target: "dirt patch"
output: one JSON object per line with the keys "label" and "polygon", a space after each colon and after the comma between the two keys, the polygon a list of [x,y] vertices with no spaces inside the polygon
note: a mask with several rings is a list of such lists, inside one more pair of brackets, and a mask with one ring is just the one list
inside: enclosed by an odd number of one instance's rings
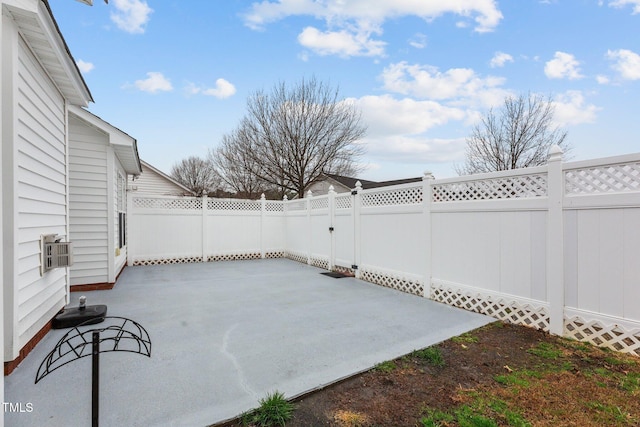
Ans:
{"label": "dirt patch", "polygon": [[[640,426],[640,359],[596,348],[592,346],[563,339],[533,329],[497,322],[440,344],[428,351],[417,352],[379,365],[371,370],[306,396],[295,402],[296,408],[293,419],[286,425],[295,427],[322,426],[455,426],[459,425],[534,426],[601,426],[605,425]],[[240,426],[239,421],[227,426]]]}

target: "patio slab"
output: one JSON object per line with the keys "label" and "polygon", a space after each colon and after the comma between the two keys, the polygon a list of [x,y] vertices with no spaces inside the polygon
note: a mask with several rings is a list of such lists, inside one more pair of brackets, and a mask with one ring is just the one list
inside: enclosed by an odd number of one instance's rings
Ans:
{"label": "patio slab", "polygon": [[[100,426],[205,426],[232,418],[258,405],[258,400],[276,389],[291,398],[368,369],[379,363],[434,344],[489,323],[494,319],[351,278],[334,279],[320,274],[323,270],[285,259],[236,261],[126,268],[113,290],[86,292],[87,304],[107,304],[110,315],[131,318],[146,328],[152,340],[152,358],[123,352],[103,353],[100,357]],[[91,421],[91,357],[81,359],[63,367],[34,384],[37,369],[43,359],[67,330],[54,330],[47,335],[12,374],[5,378],[5,402],[31,403],[32,412],[5,414],[6,426],[56,426],[89,425]],[[79,294],[73,293],[72,305],[76,305]]]}

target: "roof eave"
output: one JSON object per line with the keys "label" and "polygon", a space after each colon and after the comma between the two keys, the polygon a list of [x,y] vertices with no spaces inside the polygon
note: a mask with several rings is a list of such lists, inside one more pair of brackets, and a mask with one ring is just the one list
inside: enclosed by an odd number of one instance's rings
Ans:
{"label": "roof eave", "polygon": [[84,109],[77,106],[69,106],[69,113],[77,117],[86,123],[96,128],[107,135],[109,140],[109,144],[113,149],[116,156],[127,174],[136,175],[140,175],[142,171],[140,160],[137,148],[137,143],[136,139],[97,116]]}
{"label": "roof eave", "polygon": [[54,18],[47,0],[39,0],[35,9],[29,9],[16,5],[6,4],[6,8],[11,14],[25,40],[58,89],[69,103],[75,105],[86,106],[94,100],[73,58]]}

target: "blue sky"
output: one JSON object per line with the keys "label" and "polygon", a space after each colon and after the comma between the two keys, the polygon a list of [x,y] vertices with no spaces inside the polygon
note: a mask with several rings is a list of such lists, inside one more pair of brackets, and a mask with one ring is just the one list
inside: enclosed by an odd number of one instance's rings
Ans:
{"label": "blue sky", "polygon": [[454,164],[463,162],[465,141],[473,125],[492,106],[500,106],[505,96],[531,92],[553,97],[557,124],[564,127],[573,146],[572,159],[577,160],[640,152],[640,0],[509,0],[266,0],[259,2],[236,0],[111,0],[109,4],[96,0],[92,7],[70,0],[50,0],[53,13],[95,99],[89,110],[137,139],[141,158],[168,173],[175,162],[192,155],[205,156],[245,115],[247,97],[257,90],[267,90],[280,81],[292,84],[313,75],[338,87],[342,97],[352,100],[361,110],[368,132],[361,142],[365,147],[363,179],[380,180],[417,176],[430,169],[438,179],[455,175]]}

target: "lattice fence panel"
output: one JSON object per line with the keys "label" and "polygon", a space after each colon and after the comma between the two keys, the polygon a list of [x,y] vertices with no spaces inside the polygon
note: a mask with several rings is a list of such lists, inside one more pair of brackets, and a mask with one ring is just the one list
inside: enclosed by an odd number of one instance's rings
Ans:
{"label": "lattice fence panel", "polygon": [[335,199],[335,207],[338,209],[350,209],[352,206],[352,195],[350,194],[345,194],[347,195],[336,196]]}
{"label": "lattice fence panel", "polygon": [[328,270],[328,263],[329,265],[328,259],[323,258],[319,257],[311,257],[310,260],[310,265]]}
{"label": "lattice fence panel", "polygon": [[207,208],[210,210],[237,211],[261,211],[261,201],[250,200],[234,199],[207,199]]}
{"label": "lattice fence panel", "polygon": [[565,171],[565,190],[566,194],[592,194],[614,192],[619,192],[640,191],[640,161],[635,163],[621,164],[571,170]]}
{"label": "lattice fence panel", "polygon": [[133,197],[133,207],[141,209],[161,209],[184,210],[202,210],[202,199],[184,198],[167,199],[163,198],[149,198]]}
{"label": "lattice fence panel", "polygon": [[362,206],[378,206],[401,205],[405,205],[420,204],[422,201],[422,186],[414,187],[392,190],[369,192],[362,192]]}
{"label": "lattice fence panel", "polygon": [[487,315],[512,323],[531,327],[545,331],[549,331],[549,315],[548,310],[544,307],[537,307],[531,304],[524,304],[504,298],[484,295],[437,284],[433,284],[430,291],[430,299],[456,307],[475,312]]}
{"label": "lattice fence panel", "polygon": [[292,260],[306,264],[307,264],[307,256],[308,255],[299,253],[287,251],[285,253],[285,257]]}
{"label": "lattice fence panel", "polygon": [[280,201],[266,201],[265,204],[265,211],[272,212],[283,212],[284,210],[284,203]]}
{"label": "lattice fence panel", "polygon": [[543,197],[547,195],[547,178],[546,174],[535,174],[529,175],[515,176],[474,181],[438,184],[432,186],[432,202],[447,202],[480,200],[503,199],[524,198]]}
{"label": "lattice fence panel", "polygon": [[399,276],[392,275],[380,272],[366,270],[362,269],[360,279],[379,285],[395,289],[404,292],[420,296],[422,296],[424,291],[423,283],[419,281]]}
{"label": "lattice fence panel", "polygon": [[327,197],[324,197],[320,198],[315,198],[311,200],[311,209],[313,210],[320,209],[324,209],[328,208],[328,199]]}
{"label": "lattice fence panel", "polygon": [[265,252],[265,258],[270,259],[280,258],[284,258],[285,256],[285,252],[283,251],[268,251],[270,252]]}
{"label": "lattice fence panel", "polygon": [[175,264],[192,263],[196,263],[203,262],[203,257],[173,257],[175,258],[153,259],[137,259],[133,261],[133,265],[136,266],[162,265]]}
{"label": "lattice fence panel", "polygon": [[208,256],[207,261],[211,262],[214,261],[227,261],[244,260],[248,260],[261,259],[261,253],[235,253],[233,254],[221,254]]}
{"label": "lattice fence panel", "polygon": [[564,332],[565,336],[581,341],[588,342],[597,346],[609,348],[621,352],[630,353],[640,357],[640,329],[630,331],[618,325],[608,326],[598,321],[586,321],[577,315],[572,317],[565,317]]}
{"label": "lattice fence panel", "polygon": [[333,267],[333,271],[337,272],[350,276],[355,276],[355,272],[352,268],[335,265]]}

